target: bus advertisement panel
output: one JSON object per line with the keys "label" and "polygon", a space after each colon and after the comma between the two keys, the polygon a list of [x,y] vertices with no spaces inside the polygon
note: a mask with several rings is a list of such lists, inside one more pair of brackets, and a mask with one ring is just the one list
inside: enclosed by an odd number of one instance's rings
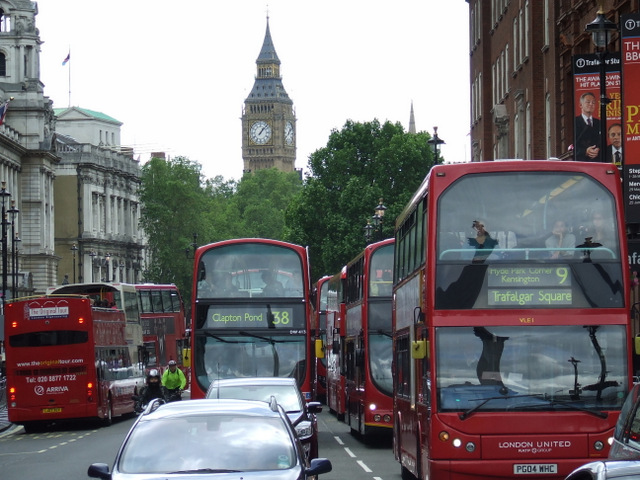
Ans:
{"label": "bus advertisement panel", "polygon": [[394,453],[406,477],[455,480],[474,478],[540,478],[561,479],[581,464],[607,456],[616,419],[631,384],[630,284],[620,176],[613,164],[545,161],[509,161],[434,166],[396,222],[393,325],[394,370]]}
{"label": "bus advertisement panel", "polygon": [[191,398],[203,398],[211,381],[220,378],[255,376],[294,377],[307,401],[311,399],[312,369],[314,358],[312,339],[308,250],[304,247],[280,241],[263,239],[235,239],[202,246],[196,250],[193,294],[192,373]]}
{"label": "bus advertisement panel", "polygon": [[393,388],[391,363],[392,357],[392,337],[391,302],[394,250],[394,239],[389,239],[366,246],[362,253],[347,264],[346,271],[346,306],[345,365],[346,406],[345,419],[353,430],[364,436],[381,431],[390,432],[392,425],[392,400]]}
{"label": "bus advertisement panel", "polygon": [[132,398],[144,384],[143,369],[137,357],[133,360],[125,337],[126,323],[122,310],[91,306],[91,300],[85,297],[48,295],[9,302],[6,306],[5,332],[7,355],[6,365],[8,418],[12,423],[24,425],[27,431],[53,421],[82,418],[98,418],[110,425],[112,417],[134,412]]}

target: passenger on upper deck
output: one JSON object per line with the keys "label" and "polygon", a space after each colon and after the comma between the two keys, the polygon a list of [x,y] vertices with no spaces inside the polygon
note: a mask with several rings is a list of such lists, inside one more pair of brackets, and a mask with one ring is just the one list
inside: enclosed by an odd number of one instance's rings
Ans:
{"label": "passenger on upper deck", "polygon": [[546,248],[553,249],[557,248],[560,250],[554,250],[550,252],[550,256],[552,259],[565,258],[569,258],[574,256],[574,249],[576,245],[576,237],[571,233],[569,233],[565,220],[557,220],[554,225],[551,236],[546,239],[545,244]]}
{"label": "passenger on upper deck", "polygon": [[262,279],[265,284],[262,292],[263,296],[270,297],[277,297],[284,296],[284,289],[282,283],[277,280],[272,271],[267,270],[262,273]]}
{"label": "passenger on upper deck", "polygon": [[475,229],[477,233],[475,238],[471,237],[467,239],[470,246],[476,249],[473,259],[473,263],[483,263],[491,253],[494,248],[498,245],[498,241],[492,237],[485,229],[484,223],[475,219],[471,227]]}

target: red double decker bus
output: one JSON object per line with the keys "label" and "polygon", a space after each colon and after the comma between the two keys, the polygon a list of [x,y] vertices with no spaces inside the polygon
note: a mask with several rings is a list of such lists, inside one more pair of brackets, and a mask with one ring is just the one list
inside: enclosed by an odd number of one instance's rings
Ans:
{"label": "red double decker bus", "polygon": [[98,418],[110,425],[112,417],[132,413],[134,403],[131,398],[144,385],[144,374],[138,348],[142,349],[142,337],[136,345],[127,342],[127,323],[123,310],[93,305],[88,297],[55,294],[18,300],[6,304],[5,317],[6,361],[8,419],[13,423],[23,425],[28,432],[55,421],[84,418]]}
{"label": "red double decker bus", "polygon": [[390,432],[392,427],[392,402],[393,386],[391,365],[392,357],[392,338],[391,301],[394,253],[394,239],[387,239],[367,246],[361,253],[347,264],[345,294],[346,326],[344,345],[345,409],[345,420],[352,430],[364,436],[368,434],[383,431]]}
{"label": "red double decker bus", "polygon": [[186,333],[186,318],[183,300],[178,289],[175,284],[159,284],[145,283],[134,285],[138,298],[143,338],[147,357],[146,365],[148,369],[153,368],[158,369],[161,373],[166,368],[169,360],[175,360],[180,368],[184,371],[188,380],[189,377],[189,343]]}
{"label": "red double decker bus", "polygon": [[330,276],[324,276],[315,283],[312,293],[312,304],[313,310],[312,323],[313,335],[316,341],[315,356],[313,379],[313,398],[316,400],[326,404],[327,400],[327,371],[324,339],[326,339],[326,323],[327,309],[328,291]]}
{"label": "red double decker bus", "polygon": [[606,458],[616,419],[631,383],[630,285],[620,178],[614,164],[541,161],[506,161],[434,166],[396,222],[394,297],[394,455],[401,465],[403,478],[438,479],[496,478],[561,479],[579,465],[598,458]]}
{"label": "red double decker bus", "polygon": [[315,359],[311,329],[310,278],[308,251],[305,247],[274,240],[254,238],[222,241],[196,249],[193,293],[192,366],[191,398],[203,398],[211,382],[218,378],[266,376],[295,378],[302,393],[307,400],[311,400],[313,363]]}
{"label": "red double decker bus", "polygon": [[328,280],[327,307],[325,335],[324,339],[326,364],[327,404],[330,411],[335,414],[339,420],[343,420],[346,411],[345,378],[344,373],[345,345],[344,338],[346,333],[345,316],[345,296],[346,266],[340,272],[334,275]]}

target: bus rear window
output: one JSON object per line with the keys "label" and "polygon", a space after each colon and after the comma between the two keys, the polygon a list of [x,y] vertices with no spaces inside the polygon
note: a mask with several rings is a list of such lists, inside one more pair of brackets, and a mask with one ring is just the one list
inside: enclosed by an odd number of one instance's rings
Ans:
{"label": "bus rear window", "polygon": [[36,347],[51,346],[68,345],[86,343],[88,340],[88,331],[64,330],[58,330],[56,331],[45,331],[25,333],[11,336],[9,338],[10,345],[15,348],[26,347]]}

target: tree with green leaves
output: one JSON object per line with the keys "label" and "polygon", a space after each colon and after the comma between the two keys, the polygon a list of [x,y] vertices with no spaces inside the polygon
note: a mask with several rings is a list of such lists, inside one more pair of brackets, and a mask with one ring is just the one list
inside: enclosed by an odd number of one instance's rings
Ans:
{"label": "tree with green leaves", "polygon": [[193,232],[204,235],[208,227],[207,213],[211,210],[211,198],[207,193],[201,172],[201,166],[183,157],[177,157],[169,160],[153,158],[142,167],[140,192],[141,210],[140,224],[147,237],[147,256],[152,260],[145,273],[145,281],[157,283],[175,283],[181,292],[185,301],[189,302],[193,264],[193,260],[186,257],[185,250],[193,241]]}
{"label": "tree with green leaves", "polygon": [[171,159],[153,158],[142,167],[140,199],[142,205],[140,224],[148,238],[146,254],[152,260],[144,276],[145,281],[157,283],[175,283],[188,303],[190,297],[193,275],[193,243],[198,246],[232,238],[255,237],[283,239],[285,211],[291,200],[303,188],[298,172],[286,173],[273,169],[262,170],[246,175],[238,182],[224,180],[220,175],[208,180],[203,179],[200,164],[181,156]]}
{"label": "tree with green leaves", "polygon": [[347,121],[341,131],[333,130],[326,146],[316,151],[309,158],[308,166],[310,171],[303,188],[288,207],[286,218],[286,240],[310,247],[312,271],[313,278],[335,273],[366,246],[363,229],[381,198],[387,208],[382,227],[382,238],[393,237],[395,218],[402,210],[433,164],[434,156],[427,142],[430,138],[429,134],[424,132],[413,134],[405,132],[401,124],[375,121],[362,123]]}

